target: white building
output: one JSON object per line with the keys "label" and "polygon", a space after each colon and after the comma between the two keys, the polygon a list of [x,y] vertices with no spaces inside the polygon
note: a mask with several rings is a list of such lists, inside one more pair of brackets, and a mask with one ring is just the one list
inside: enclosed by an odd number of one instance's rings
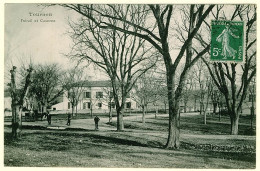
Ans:
{"label": "white building", "polygon": [[12,114],[11,109],[11,105],[12,101],[11,97],[4,97],[4,116],[11,116]]}
{"label": "white building", "polygon": [[[89,113],[92,107],[93,112],[108,112],[109,110],[109,104],[111,100],[111,105],[112,109],[115,109],[115,104],[113,100],[109,95],[112,91],[112,89],[110,81],[84,81],[78,103],[77,108],[78,113]],[[68,112],[72,110],[72,106],[70,101],[68,98],[68,92],[63,93],[63,101],[59,103],[52,106],[51,108],[52,110],[61,111],[68,111]],[[134,101],[128,96],[126,100],[125,107],[125,109],[135,109],[137,105],[136,105],[135,101]]]}

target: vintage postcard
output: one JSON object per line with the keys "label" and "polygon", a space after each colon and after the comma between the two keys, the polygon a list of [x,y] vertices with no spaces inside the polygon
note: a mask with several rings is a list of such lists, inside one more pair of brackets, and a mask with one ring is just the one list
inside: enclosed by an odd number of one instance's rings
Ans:
{"label": "vintage postcard", "polygon": [[3,164],[3,168],[32,167],[73,168],[122,168],[133,169],[138,168],[147,169],[151,168],[164,169],[257,169],[256,154],[256,123],[257,103],[256,86],[257,74],[256,70],[257,28],[257,3],[238,2],[233,4],[215,3],[175,3],[167,1],[159,4],[147,2],[139,3],[105,3],[84,2],[70,3],[66,2],[30,3],[4,2],[3,6],[4,13],[3,20],[3,84]]}

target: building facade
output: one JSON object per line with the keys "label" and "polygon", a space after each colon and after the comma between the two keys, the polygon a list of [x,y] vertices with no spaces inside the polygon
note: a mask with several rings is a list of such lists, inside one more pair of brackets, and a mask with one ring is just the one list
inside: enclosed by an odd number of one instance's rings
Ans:
{"label": "building facade", "polygon": [[[112,94],[112,88],[110,82],[111,81],[85,81],[80,90],[78,91],[79,95],[79,100],[77,106],[73,109],[76,110],[76,108],[78,113],[87,113],[91,110],[94,112],[109,112],[109,108],[110,104],[112,109],[115,109],[115,105]],[[69,94],[68,92],[64,92],[63,97],[63,101],[59,103],[52,106],[51,109],[54,111],[72,111],[72,107],[71,98],[69,98]],[[131,99],[129,94],[126,99],[125,108],[127,110],[135,109],[137,106],[135,101]]]}

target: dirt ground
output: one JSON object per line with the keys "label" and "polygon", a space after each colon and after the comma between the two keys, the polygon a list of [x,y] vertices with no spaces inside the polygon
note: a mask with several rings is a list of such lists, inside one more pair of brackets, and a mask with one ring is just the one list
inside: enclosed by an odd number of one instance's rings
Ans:
{"label": "dirt ground", "polygon": [[203,116],[195,114],[190,115],[183,115],[181,118],[181,148],[176,150],[163,149],[163,145],[167,142],[167,126],[168,120],[167,115],[159,115],[156,120],[153,115],[147,116],[146,123],[141,123],[141,117],[137,116],[125,117],[124,121],[126,129],[122,132],[117,132],[115,126],[115,117],[112,123],[107,124],[108,118],[101,118],[99,130],[95,132],[93,119],[76,119],[72,120],[71,126],[66,126],[66,121],[53,118],[52,124],[48,126],[47,121],[27,122],[23,123],[22,137],[18,140],[14,141],[10,138],[10,123],[5,123],[4,158],[4,166],[40,167],[68,167],[107,168],[213,168],[211,169],[231,168],[235,169],[239,168],[250,169],[255,168],[256,164],[256,155],[255,151],[256,145],[256,137],[243,134],[251,127],[247,117],[241,118],[240,135],[234,136],[228,135],[230,126],[227,118],[223,117],[220,122],[215,116],[209,116],[207,125],[203,125]]}

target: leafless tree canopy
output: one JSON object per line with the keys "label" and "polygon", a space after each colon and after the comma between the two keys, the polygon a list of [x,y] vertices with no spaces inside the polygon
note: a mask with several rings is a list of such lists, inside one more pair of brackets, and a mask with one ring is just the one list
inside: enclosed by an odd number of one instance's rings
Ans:
{"label": "leafless tree canopy", "polygon": [[46,112],[47,106],[51,104],[55,100],[63,93],[63,89],[61,79],[61,73],[59,68],[57,64],[47,64],[45,65],[41,64],[34,67],[35,69],[33,74],[32,75],[32,84],[30,89],[32,97],[33,95],[39,103],[40,106],[41,104],[44,108],[44,112]]}
{"label": "leafless tree canopy", "polygon": [[[139,77],[148,70],[155,65],[158,57],[158,54],[147,42],[137,35],[141,34],[141,28],[144,24],[144,20],[146,13],[139,12],[135,14],[134,11],[145,10],[144,6],[140,6],[108,5],[109,6],[100,5],[96,5],[94,9],[92,5],[64,5],[67,7],[72,8],[81,14],[85,14],[96,17],[100,21],[99,25],[95,20],[90,20],[83,15],[78,22],[69,22],[72,29],[70,34],[74,42],[74,46],[69,56],[79,62],[86,61],[90,62],[102,69],[110,78],[111,82],[118,115],[121,115],[127,95]],[[135,26],[130,22],[125,22],[123,23],[118,20],[124,18],[135,22]],[[130,30],[135,34],[129,34],[116,29],[117,28],[121,28],[125,30]],[[106,30],[106,26],[102,26],[104,23],[115,27]],[[105,12],[106,16],[100,15],[99,11]],[[123,129],[123,125],[117,128],[119,129]],[[117,125],[122,125],[121,120]],[[114,17],[105,17],[107,16],[112,16]]]}
{"label": "leafless tree canopy", "polygon": [[[84,34],[86,30],[94,30],[99,34],[93,37],[100,42],[103,46],[100,51],[95,51],[100,54],[108,48],[115,52],[114,48],[102,42],[108,38],[103,32],[108,33],[117,39],[117,44],[120,44],[125,39],[117,35],[133,36],[135,41],[140,39],[140,43],[149,43],[159,53],[161,58],[164,62],[167,81],[167,87],[169,110],[169,135],[166,147],[170,148],[174,147],[179,148],[179,126],[177,120],[180,102],[182,97],[187,75],[190,69],[202,56],[206,57],[209,52],[210,46],[210,21],[222,19],[231,20],[241,20],[245,21],[247,27],[246,36],[246,57],[245,62],[242,66],[243,71],[240,88],[235,87],[238,81],[236,67],[241,64],[224,64],[216,63],[212,66],[203,58],[209,70],[214,82],[222,93],[226,94],[226,99],[230,99],[232,94],[232,100],[227,100],[227,105],[229,109],[234,108],[231,104],[239,103],[237,110],[238,111],[244,98],[243,92],[247,92],[247,85],[255,74],[255,66],[254,62],[255,50],[255,43],[254,34],[256,17],[254,5],[99,5],[63,4],[62,6],[73,10],[82,16],[82,21],[87,21],[87,24],[79,26],[80,30],[77,33],[78,36]],[[103,66],[109,64],[114,64],[107,53],[105,59],[93,61],[113,77],[118,72],[113,72]],[[119,72],[124,65],[114,65],[120,67]],[[82,41],[90,41],[86,37]],[[121,73],[121,79],[125,77]],[[131,58],[124,58],[131,61]],[[91,46],[95,46],[92,42]],[[226,81],[230,81],[229,85]]]}
{"label": "leafless tree canopy", "polygon": [[206,59],[202,58],[207,66],[209,70],[211,76],[215,84],[223,95],[224,95],[227,108],[229,112],[231,120],[231,134],[238,134],[238,129],[239,111],[241,110],[242,104],[245,99],[248,89],[250,83],[254,77],[256,73],[256,36],[255,38],[256,30],[256,6],[252,5],[238,5],[234,6],[233,11],[230,16],[226,16],[227,12],[223,9],[226,7],[222,5],[217,7],[217,11],[213,18],[217,20],[222,18],[228,20],[239,20],[244,21],[246,26],[245,29],[245,58],[244,62],[240,64],[236,63],[216,63],[210,64]]}

